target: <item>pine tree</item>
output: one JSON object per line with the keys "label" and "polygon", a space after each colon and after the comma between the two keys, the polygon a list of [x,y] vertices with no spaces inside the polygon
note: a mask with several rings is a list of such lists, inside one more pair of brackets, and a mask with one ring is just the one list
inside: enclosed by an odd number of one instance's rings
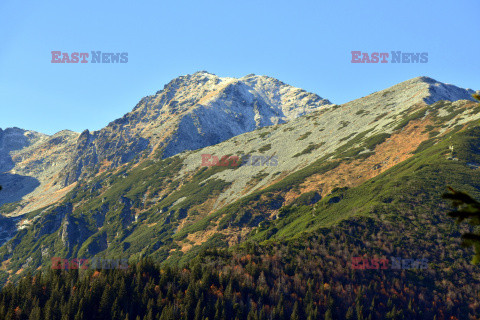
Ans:
{"label": "pine tree", "polygon": [[149,309],[147,314],[146,316],[146,320],[154,320],[153,311],[152,309]]}
{"label": "pine tree", "polygon": [[331,309],[328,309],[325,314],[325,318],[323,319],[328,320],[333,320],[332,313]]}
{"label": "pine tree", "polygon": [[357,318],[358,320],[362,320],[363,318],[363,308],[361,303],[360,300],[357,300],[356,304],[356,308]]}
{"label": "pine tree", "polygon": [[113,299],[113,290],[111,286],[107,285],[102,295],[100,302],[99,313],[103,316],[101,317],[107,318],[110,313],[111,308]]}
{"label": "pine tree", "polygon": [[267,313],[265,307],[266,306],[263,306],[260,312],[259,316],[259,320],[266,320],[267,318]]}
{"label": "pine tree", "polygon": [[[453,206],[457,209],[448,213],[450,217],[455,218],[458,224],[467,219],[471,219],[467,223],[475,227],[480,225],[480,203],[464,192],[457,191],[449,187],[450,193],[444,193],[443,198],[452,200]],[[475,254],[472,260],[473,265],[480,263],[480,234],[472,233],[466,233],[461,236],[462,240],[462,246],[467,247],[474,246]]]}
{"label": "pine tree", "polygon": [[369,310],[372,312],[375,310],[375,297],[373,297],[372,300]]}
{"label": "pine tree", "polygon": [[202,318],[202,299],[199,299],[196,306],[195,310],[195,314],[194,319],[197,320],[201,320]]}
{"label": "pine tree", "polygon": [[222,308],[220,300],[221,299],[217,299],[216,303],[215,304],[215,314],[214,319],[219,319],[221,318]]}
{"label": "pine tree", "polygon": [[79,309],[74,318],[74,320],[80,320],[84,319],[82,310],[80,309]]}
{"label": "pine tree", "polygon": [[345,319],[350,320],[354,319],[354,310],[352,306],[350,306],[347,311],[345,318]]}
{"label": "pine tree", "polygon": [[160,318],[160,320],[167,320],[174,319],[173,305],[167,305],[162,311]]}
{"label": "pine tree", "polygon": [[299,320],[300,318],[299,319],[298,301],[296,301],[293,307],[292,313],[290,319],[291,320]]}
{"label": "pine tree", "polygon": [[258,320],[258,318],[256,310],[255,311],[253,307],[252,306],[248,314],[247,319],[248,320]]}
{"label": "pine tree", "polygon": [[34,306],[29,316],[29,320],[41,320],[41,310],[39,306],[37,305],[38,306]]}

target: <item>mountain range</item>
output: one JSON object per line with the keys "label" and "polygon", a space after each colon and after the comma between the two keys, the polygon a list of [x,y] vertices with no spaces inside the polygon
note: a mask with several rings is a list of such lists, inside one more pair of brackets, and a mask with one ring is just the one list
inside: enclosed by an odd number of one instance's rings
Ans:
{"label": "mountain range", "polygon": [[[427,77],[417,77],[344,104],[336,105],[325,99],[267,76],[248,75],[238,79],[220,77],[203,71],[174,79],[154,95],[143,98],[130,112],[98,131],[77,133],[65,130],[51,136],[18,128],[0,129],[0,184],[5,188],[0,193],[2,220],[1,274],[3,281],[14,280],[27,271],[49,268],[51,257],[86,257],[101,256],[135,259],[149,256],[164,264],[183,265],[207,248],[234,248],[246,242],[286,241],[368,217],[390,230],[392,221],[399,219],[410,223],[403,232],[412,233],[410,241],[420,238],[425,221],[433,221],[435,230],[461,230],[460,226],[449,227],[443,215],[448,209],[447,204],[437,205],[447,185],[459,187],[479,197],[478,183],[480,162],[476,137],[480,108],[470,95],[475,91],[440,82]],[[241,161],[239,166],[204,166],[203,155],[238,157]],[[276,158],[274,165],[263,160]],[[258,162],[247,161],[257,157]]]}

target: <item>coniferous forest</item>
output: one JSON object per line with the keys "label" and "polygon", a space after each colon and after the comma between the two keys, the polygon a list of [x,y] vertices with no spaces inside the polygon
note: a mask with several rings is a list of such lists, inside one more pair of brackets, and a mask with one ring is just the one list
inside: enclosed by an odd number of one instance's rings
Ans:
{"label": "coniferous forest", "polygon": [[[184,267],[160,266],[148,258],[130,264],[127,270],[50,270],[23,277],[16,285],[6,284],[0,295],[0,318],[5,319],[184,319],[468,319],[474,319],[480,312],[478,269],[459,256],[453,257],[443,250],[443,260],[453,258],[465,266],[465,273],[456,274],[443,267],[436,257],[423,253],[430,262],[428,269],[389,269],[353,270],[347,256],[361,256],[358,243],[383,242],[394,229],[369,219],[358,219],[342,223],[336,228],[286,242],[272,242],[260,245],[251,241],[233,251],[226,249],[210,249],[204,251]],[[384,252],[401,255],[400,248],[384,247]],[[385,230],[384,236],[374,236],[380,227]],[[355,233],[358,238],[350,237]],[[372,251],[370,257],[377,253]]]}

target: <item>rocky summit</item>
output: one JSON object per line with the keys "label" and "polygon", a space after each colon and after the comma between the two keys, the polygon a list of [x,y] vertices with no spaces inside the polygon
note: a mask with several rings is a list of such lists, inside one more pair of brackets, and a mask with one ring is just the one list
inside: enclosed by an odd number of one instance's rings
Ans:
{"label": "rocky summit", "polygon": [[67,167],[63,183],[66,186],[78,180],[131,161],[158,155],[170,157],[187,150],[193,150],[219,143],[237,135],[266,126],[282,123],[311,112],[333,106],[329,101],[314,94],[288,85],[276,79],[264,76],[249,75],[239,79],[233,78],[222,78],[206,72],[198,72],[192,75],[177,77],[154,95],[143,98],[131,112],[112,122],[104,128],[95,132],[84,131],[80,136],[73,156]]}

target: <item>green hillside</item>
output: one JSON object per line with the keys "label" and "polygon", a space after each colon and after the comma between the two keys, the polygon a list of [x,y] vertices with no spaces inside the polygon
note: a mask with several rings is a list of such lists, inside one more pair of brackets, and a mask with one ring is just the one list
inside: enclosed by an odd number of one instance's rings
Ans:
{"label": "green hillside", "polygon": [[[50,257],[90,257],[98,255],[114,258],[127,257],[133,260],[148,256],[161,263],[173,265],[185,264],[204,249],[226,247],[229,234],[243,230],[249,231],[242,241],[249,239],[260,242],[268,240],[287,240],[334,226],[340,221],[357,216],[364,216],[401,226],[405,237],[403,245],[409,246],[417,242],[431,225],[439,232],[449,232],[458,228],[443,216],[450,206],[440,198],[448,185],[477,197],[480,195],[477,189],[479,174],[476,165],[480,163],[477,143],[478,129],[472,121],[466,130],[456,123],[465,108],[453,109],[451,103],[440,102],[418,110],[413,109],[396,123],[396,132],[400,132],[408,124],[425,116],[427,108],[433,116],[433,125],[427,126],[430,138],[421,143],[412,157],[356,187],[337,187],[320,199],[316,191],[304,193],[287,206],[283,205],[286,193],[292,190],[300,190],[300,185],[310,176],[327,173],[342,164],[347,165],[374,153],[375,147],[385,142],[392,134],[379,133],[366,137],[367,131],[356,134],[337,149],[336,153],[325,155],[309,165],[286,176],[278,182],[250,194],[233,203],[211,213],[203,209],[205,203],[228,191],[230,183],[211,176],[219,172],[239,169],[235,167],[202,167],[180,179],[176,176],[182,168],[182,158],[178,156],[162,160],[151,160],[136,164],[132,162],[114,171],[108,171],[88,181],[80,183],[66,198],[61,205],[30,213],[33,224],[19,232],[8,244],[0,248],[0,257],[8,263],[7,270],[32,270],[50,267]],[[209,230],[210,234],[199,243],[195,243],[188,235]],[[454,129],[443,135],[437,133],[450,120]],[[439,109],[448,109],[450,114],[439,116]],[[277,212],[274,218],[269,218],[266,212]],[[184,252],[181,247],[190,247]],[[453,155],[449,147],[454,146]]]}

